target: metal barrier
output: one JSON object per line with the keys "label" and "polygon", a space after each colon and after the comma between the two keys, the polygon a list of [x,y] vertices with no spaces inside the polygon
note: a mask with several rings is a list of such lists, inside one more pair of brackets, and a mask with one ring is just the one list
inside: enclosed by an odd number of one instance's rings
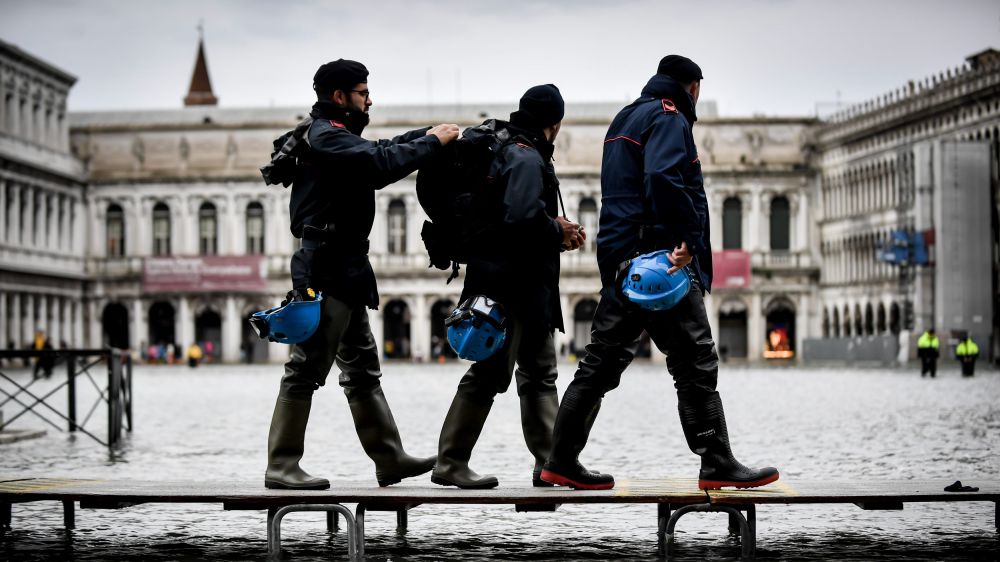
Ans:
{"label": "metal barrier", "polygon": [[[25,385],[8,375],[9,368],[0,366],[0,409],[11,402],[22,409],[11,416],[0,419],[0,431],[4,429],[29,412],[61,432],[63,428],[48,416],[59,418],[67,424],[67,430],[72,433],[79,431],[109,448],[118,446],[122,438],[123,422],[129,433],[133,428],[132,403],[132,358],[126,350],[111,348],[98,349],[10,350],[0,351],[0,359],[8,363],[12,360],[35,360],[35,376]],[[42,379],[38,377],[39,366],[43,360],[50,361],[53,367],[62,360],[66,365],[66,380],[40,394],[35,392],[31,388]],[[82,421],[78,421],[77,408],[77,379],[82,376],[98,391],[98,397],[90,407]],[[107,439],[103,440],[85,428],[101,402],[107,403]],[[107,386],[102,389],[89,370],[102,363],[107,366]],[[66,388],[67,404],[65,413],[49,402],[62,388]]]}

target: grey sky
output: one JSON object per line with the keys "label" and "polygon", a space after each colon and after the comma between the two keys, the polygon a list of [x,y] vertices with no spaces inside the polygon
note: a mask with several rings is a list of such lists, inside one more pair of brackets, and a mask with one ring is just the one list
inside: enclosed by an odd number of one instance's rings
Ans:
{"label": "grey sky", "polygon": [[79,77],[70,97],[71,110],[158,108],[180,107],[189,82],[195,56],[198,20],[204,19],[209,71],[222,107],[311,104],[310,80],[318,64],[340,57],[360,60],[369,67],[373,101],[378,104],[514,101],[528,86],[549,81],[559,86],[568,101],[624,101],[636,96],[662,56],[673,52],[690,56],[704,68],[703,97],[716,100],[721,115],[812,115],[819,101],[861,101],[962,63],[965,57],[988,47],[1000,47],[1000,3],[993,0],[843,0],[832,2],[797,0],[582,1],[460,0],[359,1],[189,0],[0,0],[0,37]]}

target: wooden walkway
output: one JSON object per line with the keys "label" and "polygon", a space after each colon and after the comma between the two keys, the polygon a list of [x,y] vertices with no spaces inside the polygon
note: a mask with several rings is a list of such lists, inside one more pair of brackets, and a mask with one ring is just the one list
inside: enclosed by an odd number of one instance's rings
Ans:
{"label": "wooden walkway", "polygon": [[[962,481],[980,489],[976,492],[944,492],[950,480],[841,482],[782,480],[759,489],[706,491],[698,489],[695,479],[642,480],[622,481],[611,491],[576,491],[564,488],[502,487],[490,490],[462,490],[413,483],[378,489],[369,483],[335,482],[331,489],[319,491],[266,490],[259,483],[221,482],[119,481],[20,477],[0,475],[0,530],[11,527],[13,504],[37,501],[63,502],[65,527],[74,528],[76,503],[82,509],[116,509],[144,503],[194,503],[221,504],[225,510],[268,510],[268,548],[271,555],[280,552],[280,522],[286,514],[298,511],[326,511],[329,530],[338,528],[338,515],[343,515],[347,524],[349,554],[353,558],[364,556],[364,516],[366,511],[396,511],[399,531],[405,532],[408,510],[421,504],[512,504],[520,511],[554,511],[559,504],[658,504],[658,538],[661,552],[668,553],[673,543],[675,523],[685,514],[694,511],[726,512],[730,517],[730,531],[741,535],[741,556],[752,559],[756,547],[756,505],[853,503],[864,509],[898,510],[913,502],[995,502],[995,523],[1000,533],[1000,480]],[[342,504],[357,504],[354,513]]]}

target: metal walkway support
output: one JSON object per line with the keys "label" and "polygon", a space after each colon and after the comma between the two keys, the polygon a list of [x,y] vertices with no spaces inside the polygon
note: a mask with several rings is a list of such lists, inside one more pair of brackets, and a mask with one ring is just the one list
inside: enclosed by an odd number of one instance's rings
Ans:
{"label": "metal walkway support", "polygon": [[[686,514],[692,512],[723,512],[729,514],[729,529],[731,533],[737,534],[733,531],[738,529],[741,545],[741,559],[753,559],[755,555],[755,507],[751,505],[740,507],[706,504],[688,505],[681,507],[671,515],[664,529],[662,541],[666,544],[663,554],[671,557],[674,543],[674,531],[677,521]],[[747,511],[748,517],[744,518],[740,509]]]}
{"label": "metal walkway support", "polygon": [[401,536],[406,534],[408,526],[408,511],[419,504],[415,503],[411,504],[387,506],[388,505],[358,503],[355,518],[355,532],[357,539],[357,548],[358,556],[363,557],[365,550],[364,540],[365,535],[364,528],[366,511],[382,511],[395,512],[397,516],[397,535]]}
{"label": "metal walkway support", "polygon": [[[0,359],[33,359],[37,362],[50,360],[53,365],[58,361],[64,361],[66,365],[66,379],[44,393],[37,393],[31,389],[40,379],[35,378],[23,385],[0,369],[0,389],[0,408],[11,403],[21,408],[14,415],[0,421],[0,431],[6,428],[12,423],[29,412],[57,430],[62,432],[61,420],[70,433],[79,432],[110,448],[117,446],[121,441],[124,428],[130,433],[133,428],[132,403],[132,358],[126,350],[106,348],[102,349],[70,349],[30,351],[8,350],[0,351]],[[77,379],[87,379],[99,395],[81,422],[77,419]],[[86,425],[102,402],[107,403],[107,439],[103,440],[86,429]],[[103,362],[107,365],[107,385],[102,388],[96,381],[89,370]],[[66,389],[67,405],[65,413],[49,403],[49,399],[64,388]]]}
{"label": "metal walkway support", "polygon": [[[306,511],[323,511],[328,513],[338,513],[344,515],[347,525],[348,556],[353,560],[359,559],[359,533],[354,516],[348,508],[340,504],[303,504],[301,505],[289,505],[282,507],[269,509],[267,519],[267,540],[269,556],[275,557],[281,552],[281,521],[287,513]],[[330,519],[328,514],[328,524]]]}

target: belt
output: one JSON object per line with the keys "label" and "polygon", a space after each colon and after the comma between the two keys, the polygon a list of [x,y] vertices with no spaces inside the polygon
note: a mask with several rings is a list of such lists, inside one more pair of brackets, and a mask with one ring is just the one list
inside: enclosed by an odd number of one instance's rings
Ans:
{"label": "belt", "polygon": [[346,255],[367,255],[370,247],[370,242],[366,239],[358,241],[352,241],[350,242],[336,239],[327,241],[325,240],[301,239],[301,247],[305,249],[318,249],[322,247],[329,247],[333,254]]}

